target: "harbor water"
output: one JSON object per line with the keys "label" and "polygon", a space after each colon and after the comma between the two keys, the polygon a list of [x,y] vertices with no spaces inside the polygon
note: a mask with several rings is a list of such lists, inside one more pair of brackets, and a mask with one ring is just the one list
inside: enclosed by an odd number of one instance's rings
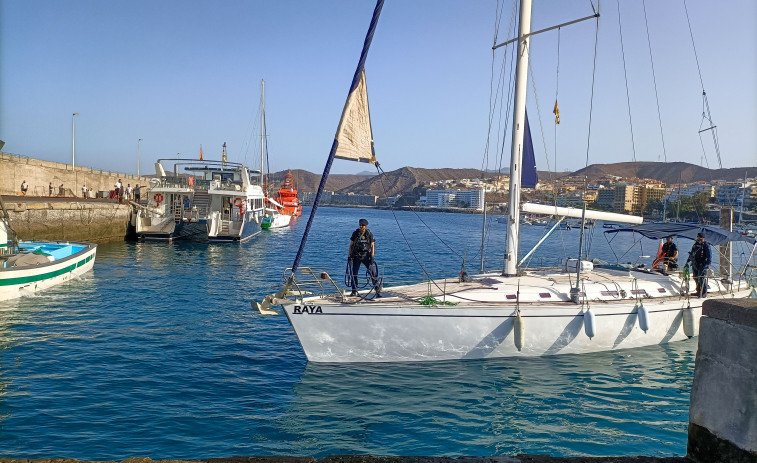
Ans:
{"label": "harbor water", "polygon": [[[73,458],[87,460],[119,460],[139,455],[158,459],[193,459],[239,455],[307,455],[317,457],[340,454],[461,456],[519,454],[680,456],[686,453],[689,396],[693,375],[697,339],[665,345],[588,355],[401,364],[308,364],[285,316],[260,316],[249,304],[272,292],[294,257],[310,212],[308,207],[290,228],[266,231],[246,243],[208,245],[192,243],[121,243],[99,246],[95,270],[80,279],[33,296],[0,303],[0,456],[16,458]],[[301,263],[328,271],[336,281],[343,283],[349,237],[363,216],[377,239],[376,259],[385,271],[387,284],[420,277],[422,266],[432,277],[456,275],[463,267],[471,274],[480,270],[481,215],[330,208],[319,208]],[[532,259],[532,266],[577,253],[579,231],[575,229],[555,234]],[[599,226],[591,234],[591,255],[614,263],[634,238],[618,236],[610,247]],[[502,268],[505,225],[489,220],[486,257],[487,269]],[[634,263],[656,253],[657,243],[649,241],[622,257],[621,261]],[[522,245],[526,250],[544,234],[544,226],[524,226]],[[691,243],[684,240],[678,245],[684,257]]]}

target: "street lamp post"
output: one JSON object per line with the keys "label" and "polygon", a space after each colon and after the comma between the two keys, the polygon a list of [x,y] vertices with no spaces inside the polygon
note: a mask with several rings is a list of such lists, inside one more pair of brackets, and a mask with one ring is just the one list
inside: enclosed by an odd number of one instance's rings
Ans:
{"label": "street lamp post", "polygon": [[140,175],[140,167],[141,147],[141,141],[144,140],[140,138],[139,140],[138,138],[138,143],[137,162],[137,177],[141,176]]}
{"label": "street lamp post", "polygon": [[75,116],[79,116],[79,113],[73,113],[72,116],[72,171],[75,171]]}

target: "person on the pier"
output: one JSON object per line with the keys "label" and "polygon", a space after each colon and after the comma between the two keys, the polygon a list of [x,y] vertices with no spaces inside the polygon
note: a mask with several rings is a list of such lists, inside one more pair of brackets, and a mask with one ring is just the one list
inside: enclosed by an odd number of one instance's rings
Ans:
{"label": "person on the pier", "polygon": [[348,253],[348,260],[350,264],[351,274],[351,292],[350,296],[358,296],[357,286],[358,278],[358,274],[361,264],[367,268],[374,288],[376,292],[376,297],[381,297],[377,266],[374,260],[375,248],[375,242],[373,234],[367,227],[368,223],[367,219],[360,219],[358,228],[351,235]]}
{"label": "person on the pier", "polygon": [[696,297],[706,297],[707,291],[707,284],[706,277],[707,271],[711,262],[711,255],[709,247],[705,241],[705,237],[702,233],[698,233],[696,240],[689,254],[687,262],[691,263],[692,274],[696,284]]}
{"label": "person on the pier", "polygon": [[678,255],[678,251],[677,247],[673,241],[673,236],[669,236],[666,241],[662,246],[662,251],[665,258],[665,262],[668,270],[676,270],[678,267],[677,261]]}
{"label": "person on the pier", "polygon": [[26,196],[28,188],[28,184],[25,179],[24,181],[23,179],[21,186],[21,194],[24,196]]}

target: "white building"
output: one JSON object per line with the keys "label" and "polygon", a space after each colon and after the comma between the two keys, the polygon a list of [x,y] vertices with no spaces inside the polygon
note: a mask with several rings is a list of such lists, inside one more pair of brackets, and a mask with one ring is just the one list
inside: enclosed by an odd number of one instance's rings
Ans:
{"label": "white building", "polygon": [[426,190],[426,205],[430,207],[436,207],[445,208],[454,207],[471,208],[479,210],[483,210],[484,198],[484,189],[472,190]]}
{"label": "white building", "polygon": [[668,194],[665,199],[669,202],[674,202],[678,201],[680,197],[692,197],[700,193],[707,193],[709,197],[715,197],[715,187],[712,185],[704,183],[697,183],[684,186],[670,188]]}

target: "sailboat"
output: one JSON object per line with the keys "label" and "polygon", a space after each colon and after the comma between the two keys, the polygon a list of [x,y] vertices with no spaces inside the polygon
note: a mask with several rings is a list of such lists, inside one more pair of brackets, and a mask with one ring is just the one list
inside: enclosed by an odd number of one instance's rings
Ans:
{"label": "sailboat", "polygon": [[[262,229],[279,228],[289,226],[294,215],[284,209],[283,205],[278,202],[273,198],[271,198],[266,187],[266,204],[264,216],[260,225]],[[267,156],[266,125],[265,114],[265,83],[261,79],[261,185],[266,185],[263,180],[265,159]]]}
{"label": "sailboat", "polygon": [[[565,217],[631,224],[627,230],[641,233],[642,217],[521,202],[520,192],[535,164],[522,158],[530,142],[525,108],[529,52],[531,0],[521,0],[517,56],[514,110],[513,115],[505,269],[468,276],[461,275],[441,280],[428,280],[415,284],[381,288],[381,298],[372,290],[357,297],[348,296],[326,273],[298,265],[318,206],[318,200],[334,158],[376,163],[364,65],[384,1],[378,0],[364,46],[299,249],[279,291],[251,304],[262,314],[286,314],[309,362],[401,362],[576,354],[639,347],[684,340],[698,334],[703,299],[690,298],[687,275],[608,265],[600,266],[581,259],[568,259],[561,268],[522,269],[521,265],[530,253],[518,260],[520,213],[554,215],[558,226]],[[745,277],[737,281],[709,279],[710,297],[744,298],[752,291]],[[650,235],[657,233],[688,234],[692,231],[667,230],[644,230]],[[723,240],[739,239],[739,235],[724,231],[718,236]],[[711,244],[716,232],[703,229]],[[582,257],[583,227],[578,255]]]}

